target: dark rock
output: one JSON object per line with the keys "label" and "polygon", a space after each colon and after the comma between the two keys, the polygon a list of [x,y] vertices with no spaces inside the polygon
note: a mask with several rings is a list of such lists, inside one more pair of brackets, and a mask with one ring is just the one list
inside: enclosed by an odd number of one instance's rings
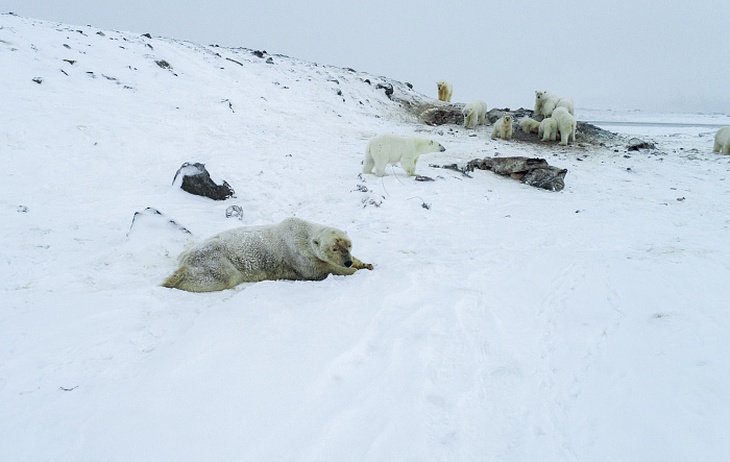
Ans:
{"label": "dark rock", "polygon": [[627,151],[638,151],[643,149],[652,150],[656,149],[656,146],[652,143],[646,142],[637,138],[633,138],[629,140],[627,147]]}
{"label": "dark rock", "polygon": [[165,69],[171,69],[171,66],[167,61],[163,60],[156,60],[155,62],[160,68]]}
{"label": "dark rock", "polygon": [[499,158],[495,157],[493,158],[475,159],[469,162],[466,167],[465,171],[473,171],[474,169],[489,170],[501,175],[507,176],[520,181],[525,184],[543,189],[554,191],[561,191],[564,187],[564,178],[568,169],[561,169],[556,167],[550,166],[546,160],[541,158],[515,157],[509,157]]}
{"label": "dark rock", "polygon": [[392,97],[394,90],[393,85],[389,83],[379,83],[376,85],[376,89],[384,89],[385,91],[386,96],[390,99],[392,99]]}
{"label": "dark rock", "polygon": [[235,196],[235,192],[231,186],[225,181],[220,185],[215,184],[212,180],[204,164],[200,163],[191,163],[185,162],[177,171],[173,180],[173,186],[179,176],[182,178],[181,189],[191,194],[207,197],[216,200],[225,200]]}
{"label": "dark rock", "polygon": [[464,125],[464,118],[462,113],[463,105],[452,105],[447,103],[443,103],[437,106],[432,106],[426,107],[419,113],[419,119],[424,123],[431,125],[442,125],[447,124]]}
{"label": "dark rock", "polygon": [[192,234],[188,229],[173,220],[168,218],[158,210],[152,207],[148,207],[143,210],[135,212],[127,235],[128,239],[133,234],[140,229],[162,229],[182,232],[185,234]]}

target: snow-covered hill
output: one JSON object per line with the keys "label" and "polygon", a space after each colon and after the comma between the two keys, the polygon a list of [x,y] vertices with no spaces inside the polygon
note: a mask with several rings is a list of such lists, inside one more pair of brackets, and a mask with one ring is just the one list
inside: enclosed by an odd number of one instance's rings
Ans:
{"label": "snow-covered hill", "polygon": [[[428,126],[418,122],[407,102],[433,102],[420,90],[384,77],[248,50],[204,46],[155,36],[58,24],[0,15],[0,249],[0,460],[161,460],[418,461],[437,460],[570,461],[722,461],[730,451],[725,420],[728,414],[726,353],[730,344],[729,159],[711,153],[714,126],[664,127],[649,134],[657,150],[629,152],[621,144],[598,146],[580,140],[572,146],[490,140],[488,127],[468,131],[456,125]],[[158,287],[176,265],[176,255],[192,241],[235,226],[274,223],[292,215],[346,230],[354,242],[353,254],[376,269],[316,282],[268,281],[211,294],[194,294]],[[359,174],[366,140],[382,132],[437,138],[447,151],[423,156],[416,171],[436,181],[418,182],[396,167],[384,179]],[[433,166],[498,155],[539,156],[568,171],[563,192],[545,192],[481,170],[469,177]],[[183,162],[204,162],[216,181],[229,181],[238,197],[221,202],[186,194],[171,182]],[[134,213],[152,206],[192,232],[192,237],[153,219],[129,230]],[[243,219],[225,218],[230,205],[240,205]],[[531,107],[534,89],[526,88],[524,106]],[[726,116],[708,123],[730,125]]]}

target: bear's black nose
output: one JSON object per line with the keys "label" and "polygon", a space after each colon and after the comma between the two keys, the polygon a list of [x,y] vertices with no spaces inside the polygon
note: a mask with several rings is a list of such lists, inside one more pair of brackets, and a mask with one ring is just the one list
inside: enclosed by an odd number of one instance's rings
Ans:
{"label": "bear's black nose", "polygon": [[350,260],[348,260],[344,262],[344,266],[348,268],[351,267],[353,262]]}

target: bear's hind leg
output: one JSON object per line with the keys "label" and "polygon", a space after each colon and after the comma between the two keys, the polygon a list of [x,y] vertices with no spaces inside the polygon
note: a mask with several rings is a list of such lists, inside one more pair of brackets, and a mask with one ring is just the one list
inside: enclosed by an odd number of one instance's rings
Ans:
{"label": "bear's hind leg", "polygon": [[372,155],[368,152],[367,151],[363,164],[363,168],[362,172],[368,174],[372,173],[372,170],[374,166],[374,163]]}

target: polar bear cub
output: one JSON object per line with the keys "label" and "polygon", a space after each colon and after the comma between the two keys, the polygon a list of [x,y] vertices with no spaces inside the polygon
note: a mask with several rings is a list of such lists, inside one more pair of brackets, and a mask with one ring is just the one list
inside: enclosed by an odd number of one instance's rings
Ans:
{"label": "polar bear cub", "polygon": [[575,142],[575,136],[577,123],[573,116],[568,111],[565,107],[559,106],[561,107],[556,107],[552,114],[552,118],[556,121],[561,138],[560,145],[567,145],[569,141]]}
{"label": "polar bear cub", "polygon": [[256,282],[264,280],[324,280],[329,274],[340,275],[350,275],[361,269],[374,269],[371,264],[364,263],[351,255],[351,242],[345,231],[293,217],[274,225],[239,227],[222,232],[198,244],[181,255],[178,269],[162,283],[162,287],[173,288],[194,292],[208,292],[229,289],[245,282]]}
{"label": "polar bear cub", "polygon": [[511,115],[505,115],[497,120],[494,125],[491,136],[492,140],[493,139],[499,138],[503,140],[510,140],[512,136],[513,128],[512,126],[513,118]]}
{"label": "polar bear cub", "polygon": [[538,137],[543,141],[556,141],[557,137],[558,125],[555,119],[551,117],[547,117],[542,120],[539,125],[538,133]]}
{"label": "polar bear cub", "polygon": [[400,163],[401,167],[411,176],[415,175],[416,164],[421,154],[436,152],[442,152],[446,149],[439,143],[431,139],[412,137],[402,137],[390,134],[383,134],[369,141],[366,150],[362,172],[369,174],[375,169],[375,175],[380,176],[384,176],[387,165],[392,164]]}
{"label": "polar bear cub", "polygon": [[714,141],[713,152],[718,152],[722,154],[730,154],[730,126],[726,127],[723,127],[718,130],[715,136]]}
{"label": "polar bear cub", "polygon": [[475,126],[484,124],[486,118],[487,108],[487,104],[481,100],[475,100],[470,102],[463,108],[462,113],[464,117],[464,124],[465,128],[474,128]]}
{"label": "polar bear cub", "polygon": [[452,95],[453,89],[452,85],[448,82],[443,80],[437,82],[438,98],[441,101],[447,102],[451,102]]}

